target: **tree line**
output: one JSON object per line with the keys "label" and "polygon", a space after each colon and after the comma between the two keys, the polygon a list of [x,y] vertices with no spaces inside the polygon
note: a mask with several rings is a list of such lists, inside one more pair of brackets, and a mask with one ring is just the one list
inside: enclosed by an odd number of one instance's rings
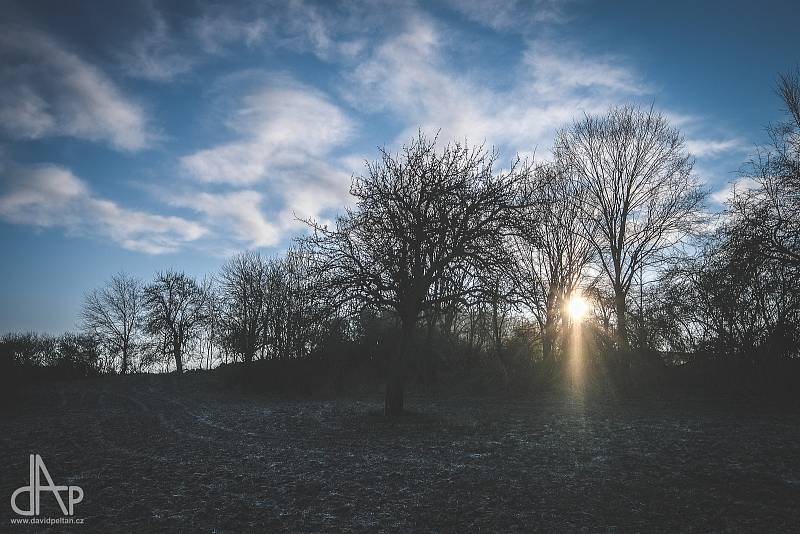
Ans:
{"label": "tree line", "polygon": [[182,371],[188,365],[207,368],[227,362],[327,359],[338,350],[379,361],[386,381],[385,413],[400,413],[408,379],[466,365],[497,369],[503,382],[559,366],[567,357],[567,333],[573,324],[564,307],[577,294],[589,302],[590,316],[583,327],[592,345],[586,358],[628,371],[648,359],[665,365],[730,359],[758,366],[800,357],[800,73],[782,75],[777,90],[787,110],[786,121],[769,126],[770,143],[760,148],[742,173],[754,186],[735,190],[723,213],[711,214],[682,133],[654,108],[616,107],[601,115],[585,115],[558,130],[551,158],[542,164],[518,158],[502,167],[498,151],[418,134],[396,154],[384,149],[352,182],[353,203],[330,224],[307,220],[309,230],[283,255],[268,257],[252,250],[230,257],[216,274],[201,280],[180,271],[165,270],[146,283],[122,272],[86,294],[80,319],[81,334],[52,337],[10,333],[0,340],[6,359],[20,365],[75,363],[97,372]]}

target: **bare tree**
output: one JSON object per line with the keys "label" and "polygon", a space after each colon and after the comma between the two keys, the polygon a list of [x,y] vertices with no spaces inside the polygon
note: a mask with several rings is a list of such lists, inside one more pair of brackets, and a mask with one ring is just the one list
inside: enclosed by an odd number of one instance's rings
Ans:
{"label": "bare tree", "polygon": [[268,285],[270,270],[269,262],[257,252],[243,252],[232,257],[223,266],[217,278],[220,301],[220,321],[224,328],[227,341],[234,353],[239,355],[244,362],[252,362],[256,354],[264,345],[267,307]]}
{"label": "bare tree", "polygon": [[356,299],[365,304],[392,310],[399,321],[402,333],[399,350],[391,358],[385,401],[386,415],[402,413],[405,376],[404,364],[420,315],[445,303],[464,298],[479,288],[443,283],[438,285],[450,291],[431,291],[438,281],[461,280],[464,271],[485,272],[507,269],[511,262],[506,245],[522,206],[520,199],[520,183],[528,168],[517,163],[507,172],[495,174],[496,153],[455,143],[437,150],[436,139],[427,139],[421,132],[398,156],[382,149],[379,162],[367,163],[365,173],[354,178],[350,193],[356,198],[356,206],[338,218],[334,229],[312,223],[314,233],[305,240],[317,258],[317,269],[331,273],[331,286],[343,299]]}
{"label": "bare tree", "polygon": [[583,184],[570,176],[568,170],[557,164],[548,164],[537,167],[536,173],[542,175],[537,181],[542,201],[548,208],[535,211],[520,222],[528,228],[514,242],[517,260],[514,276],[518,300],[533,312],[542,333],[542,355],[546,362],[553,359],[558,327],[566,300],[581,287],[586,268],[594,258],[595,252],[590,236],[585,234],[596,230],[581,223],[581,216],[586,193]]}
{"label": "bare tree", "polygon": [[771,138],[771,145],[761,149],[745,171],[747,176],[755,179],[759,187],[737,192],[729,205],[729,214],[737,223],[730,228],[736,230],[737,238],[757,245],[758,252],[767,258],[795,268],[800,267],[800,67],[795,72],[781,75],[776,91],[783,101],[789,118],[781,123],[771,125],[768,130]]}
{"label": "bare tree", "polygon": [[645,111],[632,107],[613,107],[605,116],[586,116],[559,132],[556,142],[555,153],[558,161],[565,165],[586,192],[581,208],[581,218],[597,254],[601,268],[609,279],[614,293],[618,335],[621,346],[628,347],[626,298],[635,274],[640,270],[658,266],[664,258],[664,254],[697,225],[704,197],[692,174],[693,160],[686,150],[683,139],[678,131],[670,126],[666,118],[650,109]]}
{"label": "bare tree", "polygon": [[216,288],[209,283],[206,288],[207,292],[205,309],[204,313],[205,317],[202,330],[199,335],[198,343],[201,360],[201,368],[204,364],[206,368],[210,370],[216,354],[220,353],[221,346],[220,342],[222,331],[220,323],[220,298]]}
{"label": "bare tree", "polygon": [[142,324],[143,298],[141,282],[136,278],[124,273],[117,273],[103,287],[90,291],[85,295],[81,316],[83,330],[99,338],[108,351],[121,357],[121,373],[126,375],[130,366],[136,338],[140,331]]}
{"label": "bare tree", "polygon": [[169,349],[175,362],[177,373],[183,373],[184,350],[205,320],[208,291],[204,284],[200,284],[192,277],[184,273],[168,270],[157,274],[153,282],[143,289],[146,314],[146,330],[152,334],[163,336],[165,341],[165,354]]}
{"label": "bare tree", "polygon": [[335,307],[325,290],[324,273],[317,270],[309,253],[301,247],[289,248],[284,257],[271,261],[266,302],[265,329],[266,343],[269,347],[273,357],[284,358],[300,358],[308,356],[322,344],[333,328],[332,321],[336,319]]}

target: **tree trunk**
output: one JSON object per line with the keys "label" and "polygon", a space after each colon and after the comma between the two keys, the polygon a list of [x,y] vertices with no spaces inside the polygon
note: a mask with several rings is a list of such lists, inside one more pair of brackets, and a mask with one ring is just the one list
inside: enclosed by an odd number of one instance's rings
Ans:
{"label": "tree trunk", "polygon": [[615,297],[614,301],[617,319],[617,329],[618,345],[620,360],[626,381],[629,380],[628,374],[631,367],[631,357],[628,334],[626,313],[627,309],[625,298],[625,293],[618,289],[615,293]]}
{"label": "tree trunk", "polygon": [[507,389],[510,383],[507,366],[504,359],[502,343],[502,325],[499,316],[499,307],[497,299],[495,299],[492,306],[492,323],[494,350],[499,367],[504,388]]}
{"label": "tree trunk", "polygon": [[542,336],[542,352],[543,360],[548,363],[553,363],[554,359],[554,349],[556,337],[555,326],[555,318],[548,310],[545,320]]}
{"label": "tree trunk", "polygon": [[179,336],[175,335],[173,338],[173,353],[176,365],[176,370],[178,374],[181,374],[183,371],[181,347]]}
{"label": "tree trunk", "polygon": [[128,368],[128,358],[129,346],[128,342],[123,343],[122,356],[122,365],[121,374],[127,374]]}
{"label": "tree trunk", "polygon": [[397,416],[403,414],[404,404],[405,364],[409,351],[413,344],[413,338],[416,322],[416,316],[413,318],[401,318],[401,338],[399,343],[398,350],[393,353],[388,370],[389,374],[387,384],[385,399],[384,412],[386,416]]}
{"label": "tree trunk", "polygon": [[615,297],[614,301],[617,320],[617,334],[621,349],[626,349],[628,348],[627,313],[627,309],[624,292],[620,289],[615,291]]}

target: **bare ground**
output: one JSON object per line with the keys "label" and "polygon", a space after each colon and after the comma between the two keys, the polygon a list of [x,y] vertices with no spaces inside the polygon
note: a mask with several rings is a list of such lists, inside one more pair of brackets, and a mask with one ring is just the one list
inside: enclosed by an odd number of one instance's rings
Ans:
{"label": "bare ground", "polygon": [[[379,399],[282,400],[243,394],[221,386],[212,375],[115,377],[37,387],[17,396],[0,414],[0,492],[3,496],[0,532],[34,532],[33,526],[10,525],[9,495],[28,481],[28,454],[41,454],[56,484],[81,485],[86,495],[74,514],[86,523],[73,531],[86,532],[422,531],[672,532],[699,531],[797,532],[800,528],[800,414],[747,404],[702,400],[592,400],[573,395],[555,395],[527,400],[410,398],[408,415],[391,421],[381,417]],[[42,515],[60,516],[53,497],[43,496]],[[55,533],[64,527],[48,526],[40,530]]]}

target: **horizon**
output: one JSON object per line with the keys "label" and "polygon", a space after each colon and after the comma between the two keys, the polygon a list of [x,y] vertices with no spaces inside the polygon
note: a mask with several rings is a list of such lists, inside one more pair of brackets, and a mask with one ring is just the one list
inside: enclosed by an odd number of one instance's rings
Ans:
{"label": "horizon", "polygon": [[475,2],[326,4],[300,1],[284,5],[238,2],[228,5],[135,2],[122,5],[54,5],[43,2],[5,2],[0,31],[0,230],[7,254],[0,279],[0,333],[24,330],[57,333],[75,329],[83,294],[122,270],[146,280],[156,272],[173,266],[195,276],[211,275],[230,254],[248,249],[276,255],[303,229],[294,216],[330,219],[349,202],[350,180],[383,145],[394,152],[418,130],[441,133],[440,138],[498,147],[503,163],[520,154],[547,160],[556,130],[585,113],[600,113],[617,104],[652,105],[681,130],[696,161],[695,172],[710,192],[709,208],[719,210],[745,162],[766,139],[764,128],[783,115],[774,87],[777,76],[798,64],[799,36],[792,32],[793,2],[770,2],[768,7],[722,1],[698,14],[691,3],[645,6],[634,2],[508,2]]}

